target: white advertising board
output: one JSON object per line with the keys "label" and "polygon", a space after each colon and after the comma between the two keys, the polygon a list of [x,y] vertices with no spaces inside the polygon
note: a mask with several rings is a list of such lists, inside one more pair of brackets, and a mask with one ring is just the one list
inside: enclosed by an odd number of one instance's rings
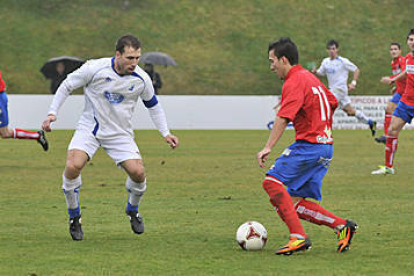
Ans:
{"label": "white advertising board", "polygon": [[[267,129],[269,122],[273,121],[275,114],[273,108],[278,102],[279,96],[172,96],[162,95],[158,97],[167,115],[168,124],[171,129],[222,129],[237,130],[250,129],[254,130]],[[8,95],[9,101],[9,116],[10,126],[31,129],[39,129],[54,95]],[[59,112],[58,121],[53,125],[54,129],[75,129],[78,120],[82,112],[84,104],[84,95],[79,95],[69,96]],[[382,129],[385,107],[391,96],[351,96],[352,104],[378,122],[378,128]],[[343,111],[339,110],[334,113],[334,129],[364,129],[368,126],[359,122],[353,117],[348,117]],[[133,129],[155,129],[143,104],[139,102],[133,118]],[[412,124],[406,127],[412,129]]]}

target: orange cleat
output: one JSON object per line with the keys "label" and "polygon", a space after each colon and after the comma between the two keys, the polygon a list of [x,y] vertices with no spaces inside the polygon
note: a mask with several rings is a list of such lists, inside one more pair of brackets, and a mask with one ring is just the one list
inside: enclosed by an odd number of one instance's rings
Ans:
{"label": "orange cleat", "polygon": [[277,250],[276,255],[291,255],[295,252],[301,251],[305,251],[310,249],[312,244],[310,240],[306,238],[304,239],[295,238],[291,238],[287,245],[283,246]]}
{"label": "orange cleat", "polygon": [[337,231],[338,239],[338,247],[337,252],[342,253],[348,251],[351,244],[352,239],[358,228],[358,225],[354,222],[350,220],[347,220],[347,223],[341,230]]}

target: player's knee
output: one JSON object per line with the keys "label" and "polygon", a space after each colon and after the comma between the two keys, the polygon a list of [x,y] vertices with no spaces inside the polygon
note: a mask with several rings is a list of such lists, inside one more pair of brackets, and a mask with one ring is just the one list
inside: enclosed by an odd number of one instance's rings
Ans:
{"label": "player's knee", "polygon": [[385,112],[388,114],[392,114],[395,109],[395,106],[390,104],[389,103],[386,107]]}
{"label": "player's knee", "polygon": [[145,171],[144,167],[137,167],[131,170],[131,168],[128,173],[131,179],[136,182],[144,182],[146,177]]}
{"label": "player's knee", "polygon": [[83,162],[75,160],[69,159],[68,159],[66,163],[65,171],[65,175],[70,178],[74,178],[80,175],[80,173],[84,165]]}
{"label": "player's knee", "polygon": [[356,114],[356,110],[352,108],[348,109],[347,108],[346,112],[348,116],[355,116]]}
{"label": "player's knee", "polygon": [[394,127],[391,125],[388,130],[388,135],[391,136],[398,136],[399,132],[398,127],[397,129],[394,125]]}

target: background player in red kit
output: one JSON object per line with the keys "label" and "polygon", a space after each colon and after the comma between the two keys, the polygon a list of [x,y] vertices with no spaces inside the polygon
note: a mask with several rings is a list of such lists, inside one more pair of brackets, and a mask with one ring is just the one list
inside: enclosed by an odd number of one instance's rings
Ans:
{"label": "background player in red kit", "polygon": [[8,103],[7,95],[5,91],[6,85],[1,75],[1,70],[0,73],[0,134],[1,138],[5,139],[9,138],[20,139],[33,139],[38,141],[46,152],[48,149],[48,143],[45,136],[43,131],[30,131],[17,128],[11,129],[8,128],[9,119],[8,118],[8,111],[7,107]]}
{"label": "background player in red kit", "polygon": [[407,44],[411,52],[406,55],[406,69],[396,77],[384,77],[380,80],[384,83],[391,84],[406,79],[406,87],[404,92],[398,105],[394,111],[386,140],[385,157],[385,166],[380,166],[380,169],[371,172],[374,174],[378,174],[382,175],[387,174],[394,174],[395,172],[393,165],[395,155],[398,145],[398,135],[406,123],[410,123],[414,116],[414,43],[414,29],[411,29],[407,36]]}
{"label": "background player in red kit", "polygon": [[317,203],[305,199],[312,198],[320,201],[322,180],[326,173],[333,155],[332,122],[332,115],[338,104],[334,95],[312,74],[298,65],[299,57],[297,48],[290,38],[283,37],[269,45],[268,51],[271,70],[275,72],[279,78],[285,80],[282,90],[281,107],[276,116],[275,123],[265,147],[256,155],[259,164],[262,168],[272,149],[276,145],[288,123],[292,120],[296,133],[296,141],[283,152],[266,174],[263,187],[270,197],[270,201],[290,231],[290,241],[275,253],[279,255],[290,255],[295,252],[309,249],[311,244],[298,218],[304,219],[315,224],[329,226],[337,233],[339,240],[337,252],[343,252],[348,250],[357,227],[354,222],[340,218],[325,209]]}
{"label": "background player in red kit", "polygon": [[[393,96],[391,100],[387,104],[385,111],[384,126],[384,136],[376,137],[375,141],[386,144],[386,137],[388,133],[388,129],[390,125],[393,111],[394,111],[398,104],[404,91],[405,91],[406,81],[405,79],[400,79],[402,80],[397,81],[395,86],[392,89]],[[405,58],[401,54],[401,47],[399,43],[393,42],[390,46],[390,53],[392,58],[391,65],[393,77],[395,77],[399,74],[405,70]]]}

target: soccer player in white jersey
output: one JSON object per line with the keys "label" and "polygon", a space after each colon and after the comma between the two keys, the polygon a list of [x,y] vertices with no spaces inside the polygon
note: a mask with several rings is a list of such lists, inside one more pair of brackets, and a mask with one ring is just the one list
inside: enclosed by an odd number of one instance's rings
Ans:
{"label": "soccer player in white jersey", "polygon": [[141,235],[144,231],[144,225],[142,217],[138,211],[138,206],[146,189],[146,175],[139,150],[135,142],[131,122],[134,110],[140,97],[149,112],[151,119],[166,141],[174,150],[178,145],[178,138],[171,134],[167,126],[164,112],[154,93],[151,78],[137,65],[141,52],[141,43],[137,38],[131,35],[125,35],[117,40],[115,56],[88,61],[79,69],[68,75],[67,79],[59,86],[42,127],[46,131],[51,131],[51,123],[56,121],[59,109],[71,92],[77,88],[84,87],[85,103],[84,112],[80,119],[75,133],[69,145],[66,165],[63,175],[63,187],[69,214],[69,231],[73,240],[82,240],[81,214],[79,202],[79,193],[81,185],[81,171],[85,165],[93,156],[97,150],[101,146],[117,165],[125,170],[128,176],[126,182],[128,197],[126,212],[129,217],[133,232]]}
{"label": "soccer player in white jersey", "polygon": [[[339,108],[343,110],[348,116],[354,116],[361,122],[368,124],[372,134],[372,136],[375,136],[376,130],[376,122],[369,118],[361,111],[356,109],[351,105],[351,101],[348,95],[348,90],[351,91],[356,89],[357,82],[360,72],[356,65],[352,63],[349,59],[342,57],[338,55],[339,47],[339,43],[333,39],[327,42],[327,50],[329,57],[325,58],[318,69],[315,68],[311,71],[320,77],[327,76],[329,86],[329,90],[333,92],[339,103]],[[349,71],[353,72],[353,80],[348,84]]]}

